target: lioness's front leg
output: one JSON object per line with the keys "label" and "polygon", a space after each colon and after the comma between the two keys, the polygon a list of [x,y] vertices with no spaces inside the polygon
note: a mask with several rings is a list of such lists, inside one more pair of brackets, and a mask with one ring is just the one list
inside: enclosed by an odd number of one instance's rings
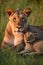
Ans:
{"label": "lioness's front leg", "polygon": [[3,49],[3,50],[7,47],[5,46],[10,46],[10,47],[14,46],[14,42],[13,37],[8,37],[5,33],[5,35],[1,44],[1,49]]}
{"label": "lioness's front leg", "polygon": [[32,45],[28,44],[26,44],[24,50],[19,53],[20,54],[24,54],[29,53],[33,51],[33,49]]}

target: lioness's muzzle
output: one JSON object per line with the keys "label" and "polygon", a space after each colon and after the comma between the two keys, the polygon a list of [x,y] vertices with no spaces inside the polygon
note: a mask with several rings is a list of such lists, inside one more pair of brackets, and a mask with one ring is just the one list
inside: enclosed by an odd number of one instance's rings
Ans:
{"label": "lioness's muzzle", "polygon": [[17,27],[15,27],[19,29],[23,27],[19,26]]}

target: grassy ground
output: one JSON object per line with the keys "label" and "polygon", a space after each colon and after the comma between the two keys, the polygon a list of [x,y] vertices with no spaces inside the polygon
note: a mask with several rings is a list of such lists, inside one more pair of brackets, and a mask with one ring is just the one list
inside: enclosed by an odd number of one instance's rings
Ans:
{"label": "grassy ground", "polygon": [[[5,28],[8,21],[8,19],[5,12],[6,8],[11,8],[15,9],[19,7],[23,9],[26,7],[30,7],[32,10],[32,12],[29,18],[28,19],[28,23],[31,25],[36,25],[40,26],[38,25],[43,26],[43,0],[0,0],[0,16],[1,14],[0,19],[0,45],[4,35],[4,32]],[[35,55],[23,57],[19,56],[21,55],[16,55],[15,52],[8,48],[5,52],[5,53],[2,52],[0,48],[0,65],[43,65],[43,56],[39,56],[41,55],[37,56]]]}

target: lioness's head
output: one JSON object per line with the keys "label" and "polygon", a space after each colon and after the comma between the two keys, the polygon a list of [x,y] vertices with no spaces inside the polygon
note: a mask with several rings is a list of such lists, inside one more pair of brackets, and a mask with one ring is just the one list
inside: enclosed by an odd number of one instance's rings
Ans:
{"label": "lioness's head", "polygon": [[14,31],[19,31],[17,30],[22,31],[23,31],[25,26],[27,23],[27,18],[30,14],[31,13],[31,9],[30,8],[26,8],[23,10],[22,10],[18,8],[18,9],[14,11],[14,10],[10,8],[9,7],[6,11],[8,17],[11,25],[11,27],[14,33]]}

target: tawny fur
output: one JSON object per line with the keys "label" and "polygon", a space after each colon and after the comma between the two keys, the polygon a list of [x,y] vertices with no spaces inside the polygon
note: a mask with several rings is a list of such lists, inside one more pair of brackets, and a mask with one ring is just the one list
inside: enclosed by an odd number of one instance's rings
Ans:
{"label": "tawny fur", "polygon": [[[29,51],[27,52],[32,52],[33,50],[37,52],[43,52],[43,40],[35,42],[34,44],[32,43],[33,44],[27,43],[27,38],[31,35],[29,34],[33,34],[29,32],[25,34],[23,33],[28,31],[26,30],[28,26],[27,23],[27,18],[30,14],[31,13],[31,9],[27,8],[23,10],[23,11],[19,9],[18,8],[15,12],[13,9],[8,9],[7,8],[6,13],[9,19],[9,22],[8,22],[6,27],[4,36],[1,46],[2,48],[6,47],[6,44],[13,45],[14,47],[20,44],[24,41],[25,42],[25,46],[24,51],[23,53]],[[19,33],[19,31],[20,31],[20,32]],[[34,40],[35,40],[35,39],[34,38]],[[21,53],[22,53],[22,52],[21,51]]]}
{"label": "tawny fur", "polygon": [[[24,50],[20,52],[20,54],[24,54],[25,55],[27,54],[27,55],[31,55],[31,54],[43,54],[43,40],[37,41],[33,43],[33,41],[35,40],[34,38],[35,38],[35,36],[33,36],[33,39],[31,40],[32,41],[32,43],[29,43],[29,41],[28,42],[29,38],[28,37],[30,37],[30,35],[33,35],[32,32],[28,32],[24,35],[24,40],[25,40],[25,49]],[[32,40],[34,40],[32,41]],[[28,40],[27,39],[28,39]]]}
{"label": "tawny fur", "polygon": [[[27,8],[25,10],[27,10],[24,12],[24,10],[23,11],[21,9],[18,8],[15,12],[13,9],[9,8],[6,10],[6,13],[9,19],[9,21],[6,26],[6,25],[5,34],[4,34],[4,38],[3,39],[1,47],[3,48],[6,47],[6,44],[13,45],[14,47],[20,44],[24,41],[24,31],[26,28],[27,27],[27,15],[29,15],[30,12],[31,12],[29,7],[29,9]],[[29,13],[27,14],[27,13]],[[20,31],[20,32],[19,32]]]}

